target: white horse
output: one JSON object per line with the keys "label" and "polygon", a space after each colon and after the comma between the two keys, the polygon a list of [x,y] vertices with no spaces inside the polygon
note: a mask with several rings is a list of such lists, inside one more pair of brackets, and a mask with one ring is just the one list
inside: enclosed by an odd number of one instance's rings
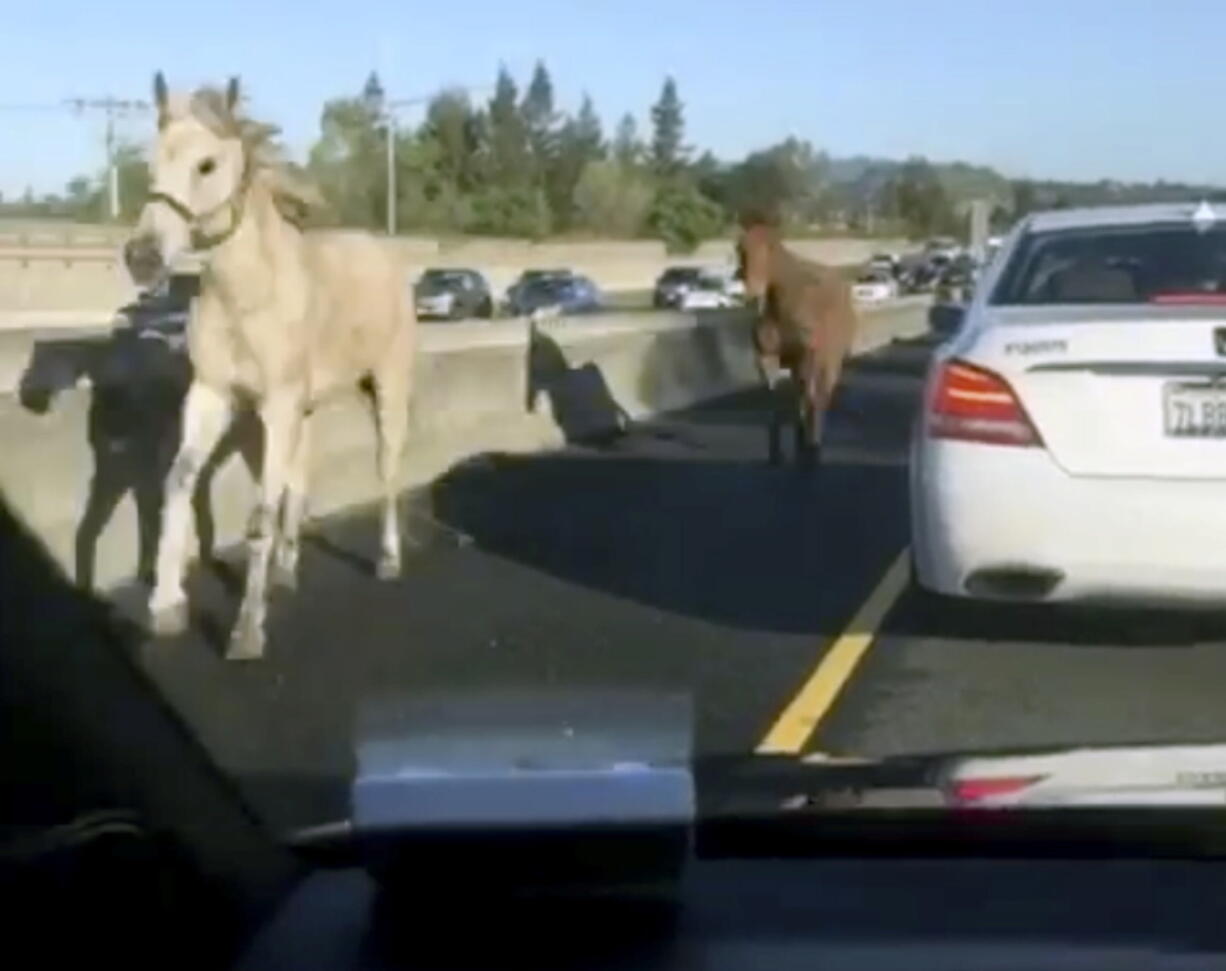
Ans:
{"label": "white horse", "polygon": [[264,448],[258,500],[248,529],[249,553],[245,591],[226,657],[254,659],[263,655],[268,576],[291,587],[296,583],[300,527],[306,499],[309,457],[307,416],[323,396],[369,379],[373,388],[383,509],[379,578],[394,578],[401,570],[401,544],[397,508],[417,326],[402,275],[389,250],[367,233],[304,231],[301,223],[320,200],[312,188],[281,160],[273,139],[278,129],[249,120],[239,110],[239,81],[232,77],[225,93],[207,87],[189,95],[170,95],[160,71],[153,82],[159,130],[151,170],[151,190],[134,235],[125,248],[125,260],[137,284],[156,284],[179,254],[194,249],[202,259],[201,287],[188,327],[188,349],[194,372],[184,408],[180,446],[167,481],[150,614],[154,632],[167,635],[186,628],[187,614],[183,581],[192,497],[201,469],[231,421],[236,405],[254,406],[264,427]]}

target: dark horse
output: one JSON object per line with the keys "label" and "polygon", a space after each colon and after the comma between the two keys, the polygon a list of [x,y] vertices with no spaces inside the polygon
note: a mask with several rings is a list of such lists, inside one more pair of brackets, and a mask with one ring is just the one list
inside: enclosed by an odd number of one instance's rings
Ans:
{"label": "dark horse", "polygon": [[[783,246],[777,223],[759,215],[742,217],[742,234],[738,244],[739,271],[748,295],[757,304],[758,314],[752,336],[760,375],[773,396],[769,438],[769,455],[772,465],[782,461],[781,428],[784,419],[793,421],[799,461],[815,465],[820,453],[824,419],[854,337],[856,316],[848,283],[838,270],[799,258]],[[783,380],[785,371],[790,373],[791,381]]]}

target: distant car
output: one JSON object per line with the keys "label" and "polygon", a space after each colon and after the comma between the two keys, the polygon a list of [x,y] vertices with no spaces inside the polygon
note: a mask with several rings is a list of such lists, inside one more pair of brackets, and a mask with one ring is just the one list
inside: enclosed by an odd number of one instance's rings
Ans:
{"label": "distant car", "polygon": [[516,315],[528,315],[534,312],[554,308],[566,314],[586,313],[600,310],[603,305],[603,297],[592,281],[583,276],[568,273],[563,276],[542,276],[534,279],[517,288],[510,304],[511,312]]}
{"label": "distant car", "polygon": [[865,302],[878,302],[895,298],[898,294],[898,285],[891,273],[880,270],[861,273],[853,285],[852,290],[852,295],[855,300]]}
{"label": "distant car", "polygon": [[679,308],[687,292],[696,286],[702,275],[701,268],[694,266],[677,266],[667,268],[656,281],[653,291],[653,306],[658,309]]}
{"label": "distant car", "polygon": [[955,239],[948,237],[935,237],[927,242],[924,249],[925,255],[931,258],[941,257],[946,261],[950,261],[957,257],[962,251],[962,247]]}
{"label": "distant car", "polygon": [[734,306],[739,300],[729,290],[729,280],[721,275],[707,273],[699,276],[693,285],[682,294],[678,309],[684,310],[713,309],[721,309]]}
{"label": "distant car", "polygon": [[417,314],[421,319],[440,318],[455,320],[471,317],[490,318],[493,314],[493,301],[488,283],[482,275],[475,270],[460,268],[453,269],[433,268],[425,270],[414,289]]}
{"label": "distant car", "polygon": [[930,365],[909,461],[913,574],[920,589],[938,595],[985,600],[1195,604],[1220,611],[1226,592],[1221,550],[1226,539],[1222,501],[1226,439],[1226,389],[1220,380],[1226,355],[1226,205],[1165,204],[1033,213],[1015,230],[981,280],[952,339],[937,348]]}
{"label": "distant car", "polygon": [[517,313],[519,295],[527,288],[535,285],[544,281],[555,280],[559,281],[573,279],[576,275],[569,269],[555,268],[557,269],[542,269],[524,270],[506,291],[505,304],[509,313]]}
{"label": "distant car", "polygon": [[867,270],[887,273],[896,279],[900,276],[902,269],[902,263],[899,257],[890,253],[877,253],[870,258],[866,266]]}

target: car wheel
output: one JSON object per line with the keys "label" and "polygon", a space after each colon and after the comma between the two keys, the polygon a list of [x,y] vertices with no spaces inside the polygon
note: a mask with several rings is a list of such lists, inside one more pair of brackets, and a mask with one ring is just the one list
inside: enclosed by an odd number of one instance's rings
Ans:
{"label": "car wheel", "polygon": [[494,315],[494,306],[491,298],[487,296],[483,299],[478,308],[477,312],[477,316],[484,319],[492,319]]}

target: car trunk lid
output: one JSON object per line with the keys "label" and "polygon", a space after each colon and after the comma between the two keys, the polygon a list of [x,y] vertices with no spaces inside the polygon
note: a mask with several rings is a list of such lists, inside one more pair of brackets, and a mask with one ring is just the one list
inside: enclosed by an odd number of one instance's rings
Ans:
{"label": "car trunk lid", "polygon": [[1226,306],[1180,298],[1139,305],[992,308],[970,358],[996,371],[1009,381],[1055,460],[1073,476],[1097,476],[1226,479]]}

